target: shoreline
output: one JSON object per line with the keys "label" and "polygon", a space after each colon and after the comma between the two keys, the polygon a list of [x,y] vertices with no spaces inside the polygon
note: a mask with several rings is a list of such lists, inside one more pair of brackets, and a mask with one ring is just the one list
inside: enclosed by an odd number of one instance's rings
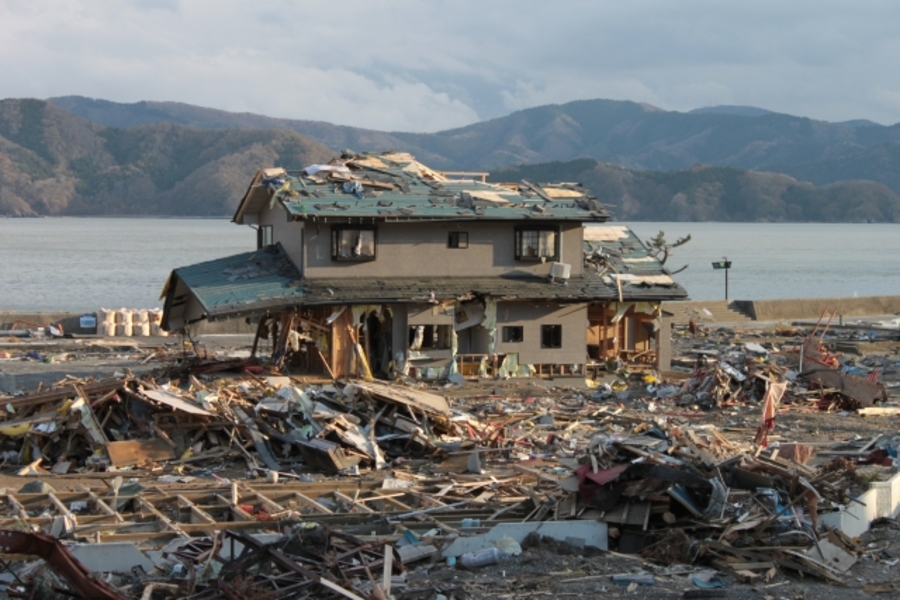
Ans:
{"label": "shoreline", "polygon": [[[663,303],[663,310],[671,314],[672,323],[686,323],[691,319],[706,323],[758,323],[813,319],[817,319],[826,311],[837,311],[838,319],[866,317],[875,317],[890,320],[900,314],[900,295],[817,298],[798,298],[778,300],[689,300]],[[82,316],[96,316],[98,311],[30,311],[0,310],[0,336],[4,330],[11,330],[16,322],[26,322],[32,325],[46,326],[62,323],[65,332],[80,335],[97,335],[97,328],[81,328],[79,321]],[[201,321],[193,326],[197,334],[246,334],[255,332],[255,325],[247,324],[244,318],[216,321]]]}

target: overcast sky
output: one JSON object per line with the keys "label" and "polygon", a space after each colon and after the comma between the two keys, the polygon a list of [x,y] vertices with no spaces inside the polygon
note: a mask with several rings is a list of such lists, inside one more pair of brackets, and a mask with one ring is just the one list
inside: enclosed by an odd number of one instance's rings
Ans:
{"label": "overcast sky", "polygon": [[543,0],[358,0],[309,2],[292,0],[0,0],[0,97],[39,97],[78,95],[124,102],[167,100],[278,117],[319,120],[374,129],[429,132],[456,127],[545,104],[597,98],[639,101],[677,111],[722,104],[748,105],[829,121],[868,119],[888,125],[900,120],[900,5],[896,0],[791,0],[736,2],[721,0]]}

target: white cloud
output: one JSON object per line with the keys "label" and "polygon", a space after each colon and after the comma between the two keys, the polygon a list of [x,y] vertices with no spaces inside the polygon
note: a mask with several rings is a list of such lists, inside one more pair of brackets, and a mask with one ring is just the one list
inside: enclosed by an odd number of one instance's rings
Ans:
{"label": "white cloud", "polygon": [[707,0],[570,1],[562,3],[515,0],[472,1],[348,0],[338,3],[275,1],[255,4],[232,0],[80,0],[0,0],[0,72],[4,72],[4,97],[42,97],[77,94],[119,101],[175,100],[219,108],[391,130],[430,131],[458,126],[531,106],[592,98],[631,99],[678,111],[722,103],[751,105],[828,120],[863,118],[889,123],[900,120],[892,90],[900,89],[900,73],[894,65],[899,48],[900,13],[891,2],[852,4],[836,0],[736,3]]}

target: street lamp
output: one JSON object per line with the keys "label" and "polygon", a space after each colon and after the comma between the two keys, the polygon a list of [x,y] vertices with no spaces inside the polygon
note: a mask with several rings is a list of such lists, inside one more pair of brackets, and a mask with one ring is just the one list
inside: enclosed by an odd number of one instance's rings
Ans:
{"label": "street lamp", "polygon": [[728,301],[728,271],[731,267],[731,261],[727,260],[727,257],[723,257],[723,260],[717,261],[712,262],[712,266],[714,270],[725,270],[725,300]]}

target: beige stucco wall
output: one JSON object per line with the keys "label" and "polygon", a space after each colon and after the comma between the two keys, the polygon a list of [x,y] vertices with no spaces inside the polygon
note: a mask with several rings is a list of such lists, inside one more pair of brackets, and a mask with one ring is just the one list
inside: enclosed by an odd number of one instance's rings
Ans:
{"label": "beige stucco wall", "polygon": [[[518,352],[520,364],[584,364],[586,355],[585,335],[588,324],[587,304],[560,305],[545,303],[517,302],[499,302],[497,306],[497,337],[496,352],[500,354]],[[562,325],[562,347],[558,349],[541,349],[541,325],[551,325]],[[523,326],[523,341],[519,343],[503,343],[502,338],[502,330],[503,326]]]}
{"label": "beige stucco wall", "polygon": [[276,205],[273,209],[265,208],[259,213],[259,225],[273,225],[273,241],[281,243],[285,251],[297,268],[303,271],[303,244],[304,222],[292,222],[287,220],[287,214],[282,206]]}
{"label": "beige stucco wall", "polygon": [[450,325],[454,324],[454,304],[445,305],[419,304],[406,304],[407,320],[409,326],[428,325]]}
{"label": "beige stucco wall", "polygon": [[[514,230],[516,225],[537,224],[533,221],[526,223],[494,222],[382,223],[377,226],[377,240],[376,259],[372,261],[333,261],[331,257],[331,224],[307,223],[304,234],[307,242],[305,276],[311,278],[357,277],[411,277],[486,276],[518,273],[543,276],[549,273],[550,263],[518,261],[514,259]],[[561,259],[571,265],[571,275],[579,275],[582,271],[582,227],[580,223],[561,225]],[[469,232],[469,247],[464,249],[447,248],[448,234],[454,231]],[[288,248],[276,229],[276,239]],[[292,246],[289,253],[302,251]]]}

